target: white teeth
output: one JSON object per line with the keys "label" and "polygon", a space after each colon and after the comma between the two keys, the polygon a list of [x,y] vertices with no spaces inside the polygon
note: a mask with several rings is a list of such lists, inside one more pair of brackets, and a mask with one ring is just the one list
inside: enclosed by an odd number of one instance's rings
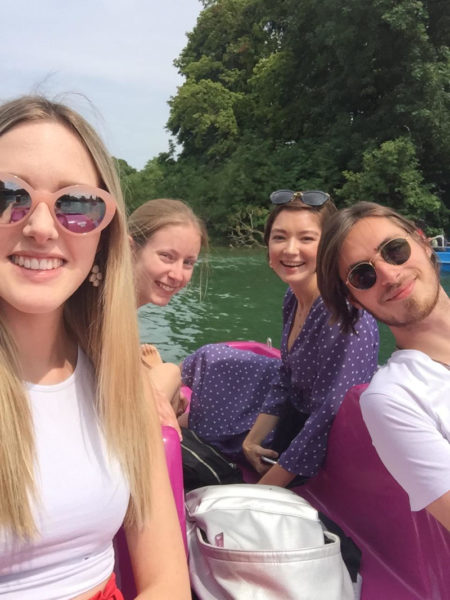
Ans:
{"label": "white teeth", "polygon": [[47,258],[39,259],[35,257],[27,257],[14,255],[10,258],[12,262],[17,265],[31,270],[50,270],[55,269],[59,267],[63,264],[63,260],[56,258]]}
{"label": "white teeth", "polygon": [[164,290],[168,292],[172,292],[176,290],[176,288],[171,286],[169,286],[160,282],[158,282],[158,285]]}

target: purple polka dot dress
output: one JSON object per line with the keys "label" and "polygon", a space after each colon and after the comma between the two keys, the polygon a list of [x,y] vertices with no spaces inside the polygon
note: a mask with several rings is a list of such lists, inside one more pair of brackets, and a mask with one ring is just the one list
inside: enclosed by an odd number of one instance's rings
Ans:
{"label": "purple polka dot dress", "polygon": [[[243,440],[260,412],[279,416],[288,402],[306,417],[306,422],[279,458],[279,465],[293,474],[310,477],[318,471],[325,457],[328,432],[347,390],[355,384],[369,382],[377,367],[379,339],[377,323],[374,318],[364,311],[355,327],[357,334],[344,334],[339,331],[339,324],[329,325],[330,315],[320,296],[313,304],[301,331],[289,352],[286,345],[297,307],[297,299],[289,288],[283,304],[283,331],[281,343],[281,361],[228,347],[224,344],[210,344],[202,347],[184,360],[182,370],[183,382],[193,389],[188,425],[203,439],[231,458],[239,458]],[[261,445],[270,447],[271,433]]]}

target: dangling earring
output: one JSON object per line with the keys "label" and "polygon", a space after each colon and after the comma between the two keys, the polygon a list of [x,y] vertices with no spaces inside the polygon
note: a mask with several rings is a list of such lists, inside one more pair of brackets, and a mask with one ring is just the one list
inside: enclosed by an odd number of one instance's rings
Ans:
{"label": "dangling earring", "polygon": [[98,265],[93,265],[91,272],[89,276],[89,282],[91,282],[92,286],[97,287],[100,285],[100,281],[101,281],[103,277],[102,273],[101,273]]}

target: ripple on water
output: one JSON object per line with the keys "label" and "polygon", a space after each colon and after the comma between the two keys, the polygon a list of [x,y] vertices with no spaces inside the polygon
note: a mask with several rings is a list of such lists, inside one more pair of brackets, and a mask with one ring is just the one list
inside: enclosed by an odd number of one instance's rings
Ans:
{"label": "ripple on water", "polygon": [[[267,265],[265,250],[253,251],[226,249],[220,249],[213,252],[209,260],[208,290],[205,298],[201,301],[199,288],[195,283],[175,296],[166,308],[148,305],[138,310],[142,341],[155,343],[165,360],[179,362],[187,355],[203,344],[220,341],[249,339],[264,342],[268,336],[272,338],[274,346],[279,346],[282,323],[281,307],[286,285],[277,278]],[[386,326],[380,326],[381,345],[380,350],[380,363],[384,362],[393,350],[394,344],[392,335]],[[450,275],[444,275],[441,282],[448,293],[450,290]]]}

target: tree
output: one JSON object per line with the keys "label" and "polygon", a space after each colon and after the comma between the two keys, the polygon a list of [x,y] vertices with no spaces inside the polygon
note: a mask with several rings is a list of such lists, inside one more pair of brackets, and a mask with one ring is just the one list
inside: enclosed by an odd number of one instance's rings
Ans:
{"label": "tree", "polygon": [[133,167],[128,164],[124,159],[118,159],[114,158],[118,172],[120,177],[127,177],[137,172],[137,170]]}
{"label": "tree", "polygon": [[447,216],[442,213],[442,205],[437,196],[431,193],[430,187],[423,183],[423,177],[420,172],[414,146],[409,138],[398,138],[383,143],[380,147],[372,151],[366,151],[363,155],[363,168],[359,173],[344,172],[347,182],[338,193],[339,197],[345,200],[346,204],[351,204],[358,200],[370,199],[381,204],[388,205],[414,221],[422,221],[428,224],[428,234],[432,235],[440,232],[440,222],[447,222]]}
{"label": "tree", "polygon": [[232,245],[237,246],[264,246],[264,225],[268,216],[269,210],[257,207],[249,207],[251,208],[241,209],[234,215],[230,219],[230,240]]}
{"label": "tree", "polygon": [[[266,209],[269,192],[278,187],[297,189],[318,188],[330,192],[340,204],[361,196],[394,206],[413,218],[425,218],[430,227],[447,227],[450,204],[450,2],[440,0],[302,0],[203,0],[204,7],[176,64],[186,81],[170,101],[171,112],[167,126],[182,147],[178,156],[160,157],[151,168],[152,175],[145,185],[188,200],[206,218],[214,235],[227,236],[238,220],[254,218],[257,209]],[[136,191],[136,199],[142,196],[142,187]]]}
{"label": "tree", "polygon": [[235,148],[235,141],[238,136],[238,127],[234,110],[235,106],[239,101],[241,95],[229,90],[219,82],[215,82],[208,79],[202,79],[197,83],[193,81],[186,82],[179,90],[177,96],[170,101],[171,113],[168,124],[173,134],[177,135],[179,143],[183,145],[184,153],[189,155],[196,154],[200,156],[203,154],[207,157],[220,158]]}
{"label": "tree", "polygon": [[133,169],[130,171],[121,170],[121,182],[125,200],[129,214],[145,201],[159,197],[160,193],[164,187],[164,170],[161,164],[161,158],[157,157],[148,161],[143,170],[139,172]]}

